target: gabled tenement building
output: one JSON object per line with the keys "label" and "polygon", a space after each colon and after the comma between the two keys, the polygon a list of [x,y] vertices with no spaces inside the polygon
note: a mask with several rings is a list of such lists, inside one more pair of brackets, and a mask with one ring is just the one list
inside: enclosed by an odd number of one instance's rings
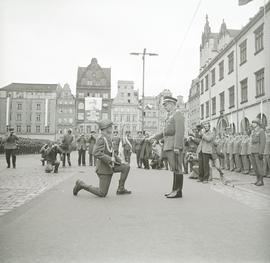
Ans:
{"label": "gabled tenement building", "polygon": [[260,9],[258,13],[240,30],[229,30],[223,20],[219,33],[212,33],[207,16],[200,48],[200,72],[198,77],[200,92],[200,118],[202,123],[210,121],[212,127],[216,127],[222,133],[226,127],[231,127],[232,132],[242,132],[248,129],[250,122],[257,117],[261,118],[265,126],[270,124],[270,17],[269,13],[270,5],[269,1],[265,7]]}

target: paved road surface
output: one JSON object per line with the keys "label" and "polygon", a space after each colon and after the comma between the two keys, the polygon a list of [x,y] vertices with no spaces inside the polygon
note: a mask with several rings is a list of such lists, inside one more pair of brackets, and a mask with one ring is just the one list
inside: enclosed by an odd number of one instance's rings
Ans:
{"label": "paved road surface", "polygon": [[[0,217],[0,262],[134,262],[270,262],[270,222],[268,200],[245,193],[234,192],[233,197],[231,192],[237,190],[219,185],[204,185],[185,178],[184,198],[172,200],[164,199],[163,194],[170,188],[171,178],[168,172],[152,170],[148,171],[133,168],[126,186],[134,192],[129,196],[116,196],[116,191],[119,175],[114,176],[108,197],[104,199],[98,198],[86,192],[80,192],[77,198],[72,195],[72,190],[75,180],[79,177],[92,184],[97,184],[97,179],[93,168],[83,167],[73,169],[72,174],[63,181],[25,204]],[[252,199],[252,203],[245,201]]]}

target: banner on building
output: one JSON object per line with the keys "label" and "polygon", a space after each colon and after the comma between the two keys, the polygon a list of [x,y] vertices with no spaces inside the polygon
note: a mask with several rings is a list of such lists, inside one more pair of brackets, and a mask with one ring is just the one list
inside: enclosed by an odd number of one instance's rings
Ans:
{"label": "banner on building", "polygon": [[102,98],[88,97],[86,97],[85,100],[85,115],[86,121],[95,121],[99,120],[100,113],[102,108]]}
{"label": "banner on building", "polygon": [[8,95],[7,99],[6,108],[6,126],[10,125],[9,124],[10,112],[10,98]]}
{"label": "banner on building", "polygon": [[46,99],[45,102],[45,127],[48,126],[48,99]]}

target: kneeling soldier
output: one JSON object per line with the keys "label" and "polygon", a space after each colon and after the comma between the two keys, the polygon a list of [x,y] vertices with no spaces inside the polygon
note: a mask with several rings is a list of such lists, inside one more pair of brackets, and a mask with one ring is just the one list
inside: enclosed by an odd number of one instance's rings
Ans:
{"label": "kneeling soldier", "polygon": [[96,171],[99,178],[99,187],[95,187],[85,184],[82,180],[77,180],[75,185],[73,189],[73,195],[77,195],[80,190],[85,190],[91,193],[100,197],[104,197],[107,195],[113,173],[121,172],[117,194],[121,195],[124,194],[131,194],[131,191],[126,190],[124,186],[129,172],[130,168],[129,164],[121,163],[121,160],[118,156],[114,155],[111,136],[112,134],[112,125],[113,123],[109,120],[104,120],[99,123],[99,127],[101,131],[101,136],[98,138],[93,151],[94,156],[97,158],[96,167]]}

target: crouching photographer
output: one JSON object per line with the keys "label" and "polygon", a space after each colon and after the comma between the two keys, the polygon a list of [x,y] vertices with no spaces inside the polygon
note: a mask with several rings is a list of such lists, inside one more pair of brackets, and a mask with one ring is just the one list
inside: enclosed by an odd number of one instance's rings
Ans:
{"label": "crouching photographer", "polygon": [[47,164],[45,168],[45,172],[48,173],[52,172],[54,169],[54,173],[58,173],[58,168],[60,164],[60,163],[57,159],[57,154],[63,154],[63,152],[60,147],[56,144],[50,144],[47,148],[45,154],[47,162]]}

